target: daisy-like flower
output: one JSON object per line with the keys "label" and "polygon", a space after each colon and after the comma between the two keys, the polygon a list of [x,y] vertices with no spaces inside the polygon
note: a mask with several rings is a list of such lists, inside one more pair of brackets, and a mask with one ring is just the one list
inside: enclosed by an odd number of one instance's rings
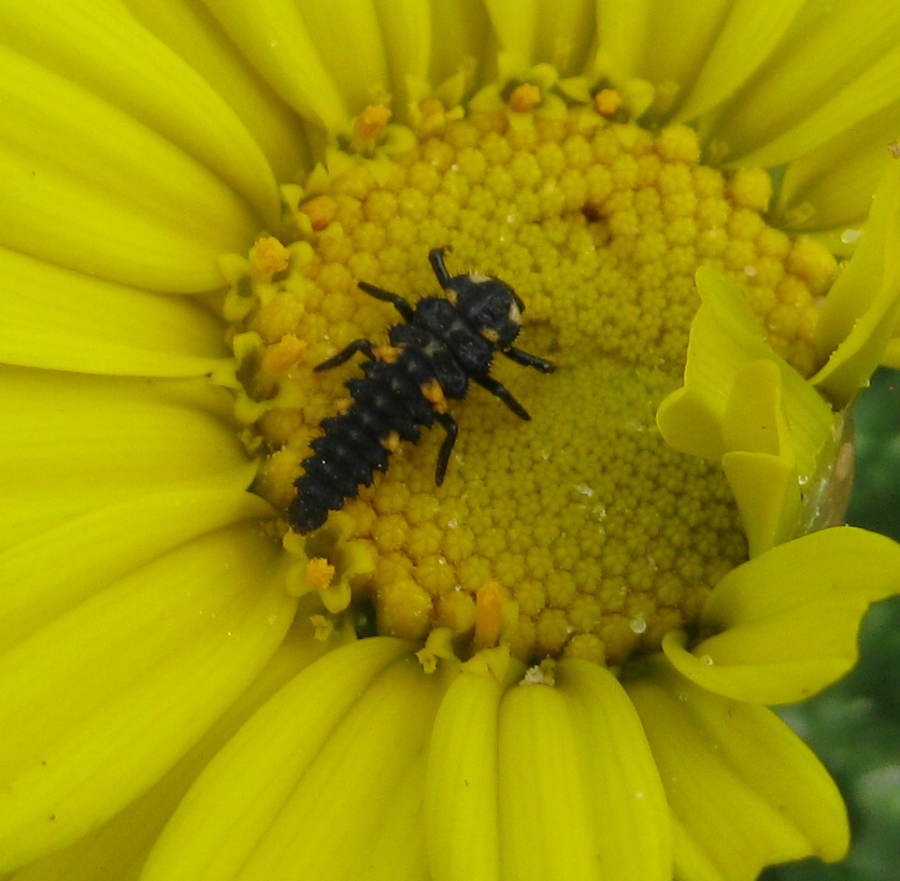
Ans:
{"label": "daisy-like flower", "polygon": [[[1,3],[3,126],[0,176],[4,472],[0,566],[0,871],[24,879],[399,879],[441,881],[743,881],[771,862],[844,855],[849,834],[841,796],[816,758],[766,706],[800,701],[840,677],[855,663],[857,623],[870,603],[900,589],[900,549],[886,538],[835,524],[852,469],[846,410],[879,361],[900,363],[900,147],[900,7],[869,0],[837,8],[815,2],[383,2],[75,0],[67,3]],[[321,421],[341,411],[358,364],[318,373],[312,368],[360,337],[382,343],[396,313],[357,289],[361,280],[411,299],[438,292],[425,255],[440,246],[453,274],[478,273],[506,280],[526,303],[521,345],[557,363],[553,376],[497,363],[493,373],[531,412],[526,424],[478,388],[453,408],[462,429],[442,487],[434,486],[439,431],[394,451],[391,467],[308,536],[290,530],[285,514]]]}

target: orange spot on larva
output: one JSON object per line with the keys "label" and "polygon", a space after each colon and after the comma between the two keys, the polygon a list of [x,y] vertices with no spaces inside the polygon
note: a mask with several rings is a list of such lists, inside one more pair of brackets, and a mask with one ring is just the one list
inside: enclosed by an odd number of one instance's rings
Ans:
{"label": "orange spot on larva", "polygon": [[436,411],[440,413],[446,413],[448,408],[446,399],[442,388],[440,384],[436,379],[433,379],[422,385],[421,389],[424,396],[433,406]]}

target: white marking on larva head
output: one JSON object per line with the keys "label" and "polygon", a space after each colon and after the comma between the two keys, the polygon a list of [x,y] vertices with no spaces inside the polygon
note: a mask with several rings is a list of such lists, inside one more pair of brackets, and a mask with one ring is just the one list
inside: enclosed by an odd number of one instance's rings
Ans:
{"label": "white marking on larva head", "polygon": [[511,322],[517,325],[520,324],[521,316],[520,310],[516,302],[512,301],[509,307],[508,317]]}
{"label": "white marking on larva head", "polygon": [[491,277],[475,273],[466,275],[466,279],[474,284],[480,284],[494,280]]}

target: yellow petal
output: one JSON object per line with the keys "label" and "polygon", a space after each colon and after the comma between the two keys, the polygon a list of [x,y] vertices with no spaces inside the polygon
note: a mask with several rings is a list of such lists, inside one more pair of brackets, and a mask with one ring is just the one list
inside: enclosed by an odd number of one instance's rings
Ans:
{"label": "yellow petal", "polygon": [[767,64],[734,101],[733,109],[726,112],[716,135],[728,146],[728,161],[770,167],[804,155],[846,129],[900,99],[900,7],[878,0],[862,0],[852,6],[806,5]]}
{"label": "yellow petal", "polygon": [[595,840],[592,796],[580,757],[577,732],[568,701],[558,689],[542,684],[524,684],[508,690],[501,704],[499,718],[499,818],[502,881],[545,881],[549,878],[592,878],[596,873],[596,854],[602,843]]}
{"label": "yellow petal", "polygon": [[463,877],[469,881],[497,881],[500,871],[497,802],[497,782],[498,710],[504,687],[493,675],[462,671],[454,680],[444,696],[435,721],[429,754],[425,812],[430,871],[434,881],[454,881]]}
{"label": "yellow petal", "polygon": [[486,0],[485,4],[502,48],[513,60],[514,66],[529,67],[534,63],[538,12],[538,0],[525,0],[525,2],[512,2],[512,0]]}
{"label": "yellow petal", "polygon": [[308,145],[301,122],[294,110],[279,98],[244,58],[201,4],[161,2],[157,0],[126,0],[126,5],[138,20],[200,74],[238,116],[266,156],[273,170],[276,182],[296,180],[303,169],[312,168]]}
{"label": "yellow petal", "polygon": [[819,355],[829,361],[810,379],[839,406],[845,406],[866,383],[883,356],[900,320],[900,163],[892,160],[876,192],[864,234],[851,260],[839,276],[825,300],[817,323],[815,342]]}
{"label": "yellow petal", "polygon": [[[479,60],[485,68],[495,45],[495,39],[485,7],[481,0],[427,0],[432,19],[431,71],[434,82],[440,83],[459,71],[468,60]],[[476,75],[476,81],[488,81],[488,75],[480,76]],[[381,0],[383,5],[390,4],[392,0]]]}
{"label": "yellow petal", "polygon": [[224,285],[217,261],[222,251],[245,250],[260,222],[242,199],[209,170],[141,122],[74,83],[9,50],[0,48],[0,95],[8,125],[0,154],[0,226],[3,245],[92,275],[140,287],[181,292],[200,291]]}
{"label": "yellow petal", "polygon": [[623,688],[609,671],[595,664],[569,658],[558,665],[558,679],[561,691],[569,699],[580,754],[593,808],[594,839],[596,843],[597,877],[604,879],[632,879],[636,881],[670,881],[672,868],[672,843],[667,804],[658,771],[635,710]]}
{"label": "yellow petal", "polygon": [[727,22],[731,4],[722,0],[702,0],[698,2],[674,2],[654,2],[652,13],[646,17],[644,30],[635,36],[641,42],[642,58],[635,74],[657,85],[657,109],[666,117],[675,104],[688,94],[708,55],[709,47],[714,44],[717,35]]}
{"label": "yellow petal", "polygon": [[245,468],[234,472],[233,487],[186,484],[172,491],[146,494],[69,519],[45,532],[28,538],[0,552],[0,581],[5,587],[0,596],[0,652],[21,641],[41,626],[127,574],[180,544],[227,525],[249,519],[271,517],[273,513],[267,502],[245,490],[255,471],[253,463],[246,463]]}
{"label": "yellow petal", "polygon": [[[0,29],[15,48],[72,84],[148,126],[218,176],[230,188],[243,195],[270,227],[279,221],[279,197],[275,179],[258,145],[223,97],[192,68],[135,21],[119,3],[91,0],[72,0],[61,6],[49,0],[36,0],[30,4],[6,3],[0,8]],[[48,146],[72,154],[72,145],[60,140]],[[130,156],[138,164],[146,164],[150,159],[137,151]],[[124,144],[113,144],[127,161],[129,152]],[[56,113],[72,113],[62,104]]]}
{"label": "yellow petal", "polygon": [[848,846],[848,828],[844,807],[835,784],[810,750],[769,709],[732,701],[706,692],[683,679],[658,656],[648,661],[626,688],[640,716],[664,784],[675,827],[675,876],[700,881],[753,881],[765,865],[812,855],[831,861],[842,858]]}
{"label": "yellow petal", "polygon": [[855,665],[858,656],[857,631],[863,615],[871,603],[900,591],[900,547],[890,539],[846,526],[819,531],[779,546],[729,572],[717,585],[702,612],[701,627],[716,634],[703,640],[688,653],[682,636],[673,632],[664,639],[663,648],[673,665],[684,675],[705,689],[740,700],[771,704],[803,700],[840,678]]}
{"label": "yellow petal", "polygon": [[511,54],[522,67],[529,67],[542,62],[551,64],[563,75],[580,72],[595,32],[595,2],[591,0],[563,0],[552,5],[535,0],[510,2],[510,0],[487,0],[486,4],[503,49]]}
{"label": "yellow petal", "polygon": [[[384,812],[377,837],[370,845],[370,857],[353,877],[368,881],[417,881],[429,877],[425,843],[425,823],[423,819],[423,782],[426,771],[426,761],[423,753],[405,757],[406,765],[387,797],[391,808]],[[334,881],[342,881],[345,876],[337,875]]]}
{"label": "yellow petal", "polygon": [[246,475],[246,458],[228,418],[231,405],[228,393],[211,387],[206,380],[142,380],[47,372],[0,366],[0,459],[4,464],[4,478],[0,494],[0,548],[47,529],[68,518],[103,506],[126,501],[148,491],[164,492],[202,481],[234,488],[236,472]]}
{"label": "yellow petal", "polygon": [[[389,91],[394,96],[394,106],[398,109],[401,120],[405,118],[407,104],[416,97],[411,88],[415,83],[424,84],[429,80],[433,33],[431,4],[421,0],[373,0],[383,41],[386,63],[390,72]],[[442,34],[440,40],[452,40],[452,35]],[[457,64],[462,60],[458,56]]]}
{"label": "yellow petal", "polygon": [[773,219],[780,227],[797,230],[835,230],[843,244],[852,245],[857,239],[871,207],[872,197],[890,157],[889,145],[900,138],[900,104],[894,104],[842,132],[810,153],[790,163],[786,169],[773,211]]}
{"label": "yellow petal", "polygon": [[888,345],[884,356],[882,360],[882,365],[895,369],[900,369],[900,336],[895,335],[895,337]]}
{"label": "yellow petal", "polygon": [[596,14],[600,53],[609,59],[610,71],[615,75],[623,79],[642,75],[641,65],[646,47],[646,35],[651,17],[655,11],[655,4],[650,0],[634,0],[634,2],[623,3],[616,0],[597,0],[597,10]]}
{"label": "yellow petal", "polygon": [[0,326],[0,359],[7,363],[75,372],[147,376],[198,376],[210,373],[225,355],[222,323],[190,299],[163,296],[110,283],[0,248],[0,295],[4,304],[4,319]]}
{"label": "yellow petal", "polygon": [[[334,881],[360,877],[375,857],[374,847],[386,825],[397,827],[393,797],[396,787],[408,782],[409,765],[421,765],[440,689],[434,678],[425,675],[415,659],[408,657],[394,664],[374,682],[333,733],[297,785],[237,876],[244,881],[266,878],[301,881],[312,878]],[[374,874],[391,877],[409,856],[398,856],[391,848],[382,847],[380,853],[388,862]],[[407,840],[422,832],[420,816],[409,816],[408,798],[400,806],[408,826],[399,830]],[[419,778],[418,800],[421,806],[423,780]]]}
{"label": "yellow petal", "polygon": [[368,104],[385,100],[389,93],[389,71],[379,21],[373,0],[333,0],[327,4],[314,0],[296,0],[288,6],[296,6],[320,57],[342,96],[345,104],[355,115]]}
{"label": "yellow petal", "polygon": [[[235,879],[264,837],[277,828],[278,841],[308,833],[313,828],[324,836],[320,823],[331,820],[334,834],[353,836],[349,818],[335,819],[331,811],[354,800],[354,787],[361,786],[357,793],[379,785],[381,764],[370,764],[372,750],[395,737],[398,750],[414,732],[401,724],[409,714],[409,670],[405,666],[396,675],[382,676],[384,670],[410,649],[403,641],[374,637],[332,651],[291,681],[257,712],[213,760],[193,786],[164,831],[145,868],[144,881],[169,881],[173,878]],[[262,874],[255,877],[290,878],[326,878],[330,875],[304,874],[305,860],[333,851],[324,838],[304,850],[297,841],[282,857],[293,864],[284,873]],[[322,782],[323,756],[328,753],[327,766],[336,773],[332,779]],[[343,759],[348,763],[340,772],[333,767]],[[309,782],[314,782],[321,788],[309,791]],[[371,819],[379,814],[366,805]]]}
{"label": "yellow petal", "polygon": [[[726,17],[712,38],[706,53],[700,71],[676,114],[677,120],[690,120],[711,109],[738,89],[763,63],[782,37],[803,4],[803,0],[790,0],[769,5],[752,0],[735,0],[726,11]],[[680,16],[673,16],[672,24],[680,33],[677,41],[686,39],[682,32]],[[654,53],[660,44],[653,44]]]}
{"label": "yellow petal", "polygon": [[75,844],[33,862],[14,873],[10,878],[20,881],[132,881],[161,831],[187,790],[206,764],[256,709],[289,679],[318,657],[327,645],[312,638],[308,625],[305,633],[297,627],[290,633],[259,675],[182,759],[149,790],[96,831],[78,840]]}
{"label": "yellow petal", "polygon": [[177,761],[254,678],[277,647],[291,621],[295,601],[285,593],[277,568],[278,548],[254,527],[235,526],[196,540],[124,578],[39,631],[0,657],[0,730],[5,731],[0,748],[0,865],[6,870],[69,843],[99,825],[150,786]]}
{"label": "yellow petal", "polygon": [[[321,5],[321,15],[331,14],[332,33],[330,37],[316,33],[307,21],[303,10],[291,0],[260,0],[247,6],[222,0],[208,0],[206,6],[249,63],[279,96],[301,116],[331,132],[344,131],[349,120],[366,105],[365,84],[355,81],[353,94],[345,94],[341,88],[343,75],[337,69],[346,63],[350,69],[346,76],[352,78],[371,61],[371,53],[365,52],[362,59],[354,60],[345,45],[334,52],[335,44],[347,23],[331,12],[331,6]],[[320,54],[317,37],[333,51],[330,55]],[[367,36],[370,41],[378,42],[377,22]]]}

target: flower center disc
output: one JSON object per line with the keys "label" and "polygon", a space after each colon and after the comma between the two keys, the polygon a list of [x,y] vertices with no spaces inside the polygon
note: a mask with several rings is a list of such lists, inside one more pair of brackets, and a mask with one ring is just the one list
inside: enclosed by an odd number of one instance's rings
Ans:
{"label": "flower center disc", "polygon": [[[411,300],[441,293],[427,262],[428,250],[446,245],[450,274],[477,273],[499,277],[515,289],[527,307],[517,345],[558,364],[550,376],[496,358],[492,372],[530,412],[531,422],[521,421],[496,398],[476,387],[450,408],[461,428],[443,486],[435,487],[435,464],[443,432],[426,430],[419,445],[402,444],[384,475],[342,507],[349,524],[339,541],[367,550],[371,564],[352,580],[353,596],[373,603],[379,632],[421,641],[443,627],[461,654],[504,641],[524,661],[566,654],[617,665],[637,648],[657,648],[665,632],[692,621],[714,581],[746,557],[746,549],[732,497],[718,466],[676,453],[665,445],[655,425],[656,406],[681,380],[690,321],[699,305],[692,275],[704,263],[744,280],[749,302],[768,329],[772,345],[804,373],[813,368],[814,297],[826,288],[835,267],[829,254],[809,240],[792,241],[763,222],[771,184],[763,171],[742,171],[729,178],[701,164],[695,132],[681,125],[655,133],[609,118],[609,98],[555,112],[520,105],[513,94],[507,104],[449,122],[438,102],[425,102],[419,129],[369,158],[352,155],[311,177],[294,213],[297,229],[283,241],[261,238],[227,300],[255,447],[268,453],[255,489],[279,507],[287,508],[319,423],[349,403],[344,381],[363,376],[357,360],[318,374],[312,368],[360,337],[382,345],[398,313],[357,289],[363,280]],[[306,551],[337,560],[338,549],[312,537]]]}

